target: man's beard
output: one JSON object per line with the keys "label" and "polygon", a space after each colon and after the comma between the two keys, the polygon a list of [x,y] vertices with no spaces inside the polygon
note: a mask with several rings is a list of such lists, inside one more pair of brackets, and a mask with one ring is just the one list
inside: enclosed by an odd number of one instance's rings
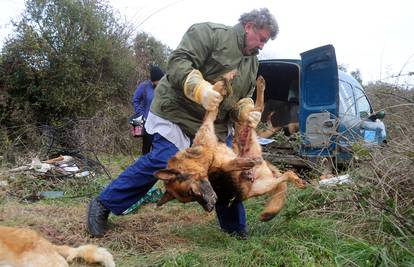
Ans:
{"label": "man's beard", "polygon": [[255,49],[249,50],[251,51],[251,55],[255,55],[259,53],[259,49],[257,48],[253,48]]}
{"label": "man's beard", "polygon": [[255,48],[248,50],[246,48],[244,54],[247,55],[257,55],[259,53],[259,49],[258,48]]}

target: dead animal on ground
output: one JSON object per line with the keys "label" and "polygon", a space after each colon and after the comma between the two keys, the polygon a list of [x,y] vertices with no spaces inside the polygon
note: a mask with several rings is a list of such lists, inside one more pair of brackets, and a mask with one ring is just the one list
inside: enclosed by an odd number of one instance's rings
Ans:
{"label": "dead animal on ground", "polygon": [[257,130],[257,134],[261,137],[265,138],[269,138],[273,135],[283,129],[284,135],[291,136],[299,131],[298,114],[299,105],[297,103],[293,102],[277,101],[279,100],[270,99],[265,104],[262,118],[263,126],[265,126]]}
{"label": "dead animal on ground", "polygon": [[106,267],[115,267],[112,254],[104,248],[93,245],[84,245],[76,248],[63,245],[54,245],[34,231],[26,228],[19,228],[0,226],[0,266],[17,267],[67,267],[69,262],[73,261],[76,258],[81,258],[88,263],[100,263]]}
{"label": "dead animal on ground", "polygon": [[[259,77],[256,84],[257,92],[256,106],[250,98],[241,99],[238,103],[241,121],[236,126],[236,132],[233,142],[233,150],[217,140],[214,129],[214,123],[218,110],[206,112],[203,123],[197,132],[192,147],[179,152],[169,160],[167,168],[153,173],[156,177],[164,181],[166,190],[158,205],[162,205],[171,200],[176,199],[182,202],[198,201],[208,212],[212,210],[218,198],[231,201],[232,199],[243,200],[265,194],[271,194],[270,199],[261,215],[261,220],[266,221],[274,217],[284,205],[287,187],[286,182],[290,182],[300,188],[305,187],[305,182],[298,177],[292,170],[282,173],[274,166],[263,160],[261,147],[257,140],[255,129],[249,126],[247,121],[248,113],[253,110],[263,111],[265,83],[263,77]],[[225,79],[214,84],[214,89],[224,95],[230,79]]]}

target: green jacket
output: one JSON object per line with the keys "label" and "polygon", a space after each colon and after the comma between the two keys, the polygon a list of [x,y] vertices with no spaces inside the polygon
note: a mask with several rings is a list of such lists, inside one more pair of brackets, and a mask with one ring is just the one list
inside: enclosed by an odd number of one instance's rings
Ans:
{"label": "green jacket", "polygon": [[258,67],[258,60],[256,55],[244,56],[242,52],[245,42],[245,33],[242,25],[238,24],[233,27],[211,23],[200,23],[190,27],[183,37],[177,49],[173,51],[169,59],[166,74],[160,81],[155,90],[153,101],[151,107],[151,112],[178,125],[189,138],[194,137],[202,122],[205,110],[202,106],[187,98],[184,94],[183,87],[187,76],[193,69],[197,69],[202,73],[205,80],[213,83],[223,74],[234,69],[238,70],[239,74],[233,81],[233,94],[223,100],[219,108],[219,113],[215,123],[216,134],[223,142],[227,135],[227,126],[230,119],[230,111],[238,100],[245,97],[249,97],[253,94]]}

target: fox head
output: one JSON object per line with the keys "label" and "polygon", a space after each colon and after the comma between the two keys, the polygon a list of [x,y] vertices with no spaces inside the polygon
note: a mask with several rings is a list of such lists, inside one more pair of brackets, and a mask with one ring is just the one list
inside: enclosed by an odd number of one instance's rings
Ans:
{"label": "fox head", "polygon": [[164,181],[166,191],[156,205],[160,206],[171,200],[176,199],[181,202],[184,203],[196,201],[208,212],[212,211],[217,200],[217,196],[212,187],[208,179],[208,168],[212,159],[211,155],[203,152],[203,147],[192,147],[178,153],[170,159],[166,169],[162,169],[154,173],[154,176]]}
{"label": "fox head", "polygon": [[184,203],[196,201],[208,212],[212,211],[217,200],[217,196],[206,176],[202,177],[200,175],[193,173],[181,173],[173,169],[164,169],[156,172],[154,175],[165,182],[165,187],[166,191],[156,205],[160,206],[171,200],[176,199],[181,202]]}

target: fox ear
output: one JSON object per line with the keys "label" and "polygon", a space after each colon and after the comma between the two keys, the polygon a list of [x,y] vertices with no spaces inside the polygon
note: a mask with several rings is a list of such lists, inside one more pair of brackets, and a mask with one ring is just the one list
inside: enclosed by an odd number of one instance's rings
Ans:
{"label": "fox ear", "polygon": [[153,175],[158,179],[163,180],[167,182],[171,182],[175,180],[178,173],[176,170],[172,169],[163,169],[156,171]]}
{"label": "fox ear", "polygon": [[167,191],[165,191],[163,195],[159,201],[157,202],[157,206],[161,206],[167,202],[172,200],[176,198],[173,195]]}

